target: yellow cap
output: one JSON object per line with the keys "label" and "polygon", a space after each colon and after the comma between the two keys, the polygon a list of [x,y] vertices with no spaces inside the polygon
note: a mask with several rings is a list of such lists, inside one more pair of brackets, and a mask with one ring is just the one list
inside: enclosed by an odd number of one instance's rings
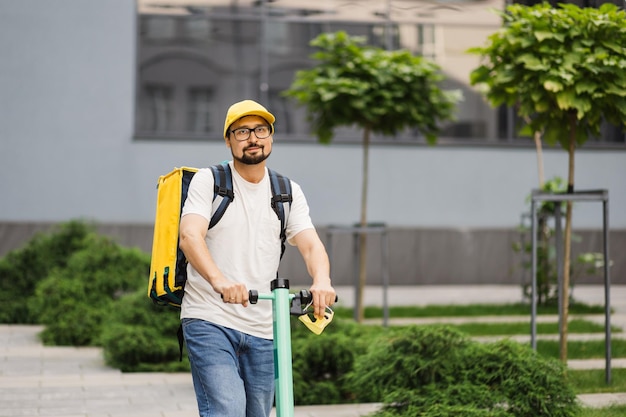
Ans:
{"label": "yellow cap", "polygon": [[228,129],[234,122],[245,116],[255,115],[264,118],[270,125],[272,133],[274,129],[273,124],[275,121],[275,117],[264,107],[260,104],[252,100],[245,100],[233,104],[228,110],[225,121],[224,128],[224,137],[227,138]]}

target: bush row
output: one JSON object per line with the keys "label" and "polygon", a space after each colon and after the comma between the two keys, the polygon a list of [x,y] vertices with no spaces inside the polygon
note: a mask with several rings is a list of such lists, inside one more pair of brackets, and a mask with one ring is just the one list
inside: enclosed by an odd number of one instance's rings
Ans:
{"label": "bush row", "polygon": [[94,226],[80,221],[73,221],[61,225],[50,232],[37,234],[26,246],[10,253],[0,260],[0,283],[4,290],[0,295],[0,323],[41,324],[46,326],[41,336],[44,343],[55,345],[99,345],[103,327],[118,304],[118,300],[126,294],[135,292],[144,287],[149,268],[149,256],[139,250],[122,247],[111,240],[96,233]]}
{"label": "bush row", "polygon": [[[539,356],[527,346],[505,341],[489,344],[477,343],[455,330],[444,327],[419,326],[386,329],[359,325],[348,319],[337,318],[320,336],[314,335],[296,319],[292,320],[292,336],[294,395],[297,404],[332,404],[356,402],[384,402],[384,407],[376,414],[380,417],[401,416],[446,417],[450,416],[489,417],[516,417],[539,416],[568,417],[577,415],[580,411],[574,392],[567,382],[564,369],[559,362]],[[179,324],[178,311],[167,307],[156,306],[148,299],[146,286],[149,272],[149,256],[136,250],[124,248],[97,234],[85,223],[71,222],[46,235],[38,235],[25,247],[8,255],[0,261],[0,280],[5,289],[0,307],[0,321],[7,323],[37,323],[46,325],[42,337],[46,344],[102,346],[107,364],[125,371],[189,371],[188,360],[179,361],[179,347],[176,335]]]}

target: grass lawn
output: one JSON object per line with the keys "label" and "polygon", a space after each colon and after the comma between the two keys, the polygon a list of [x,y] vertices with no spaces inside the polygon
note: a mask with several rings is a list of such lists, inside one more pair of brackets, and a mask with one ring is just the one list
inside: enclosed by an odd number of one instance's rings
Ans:
{"label": "grass lawn", "polygon": [[[389,306],[389,317],[398,318],[423,317],[465,317],[488,316],[519,315],[526,315],[530,316],[531,308],[529,304],[523,303],[497,305],[489,304],[455,305],[402,306]],[[577,303],[571,303],[569,310],[569,315],[584,314],[604,314],[604,307]],[[364,308],[364,316],[366,319],[383,317],[383,311],[382,307],[368,306]],[[349,318],[353,318],[353,309],[338,306],[333,309],[337,317]],[[558,310],[557,306],[537,306],[537,315],[544,315],[549,314],[558,315]]]}
{"label": "grass lawn", "polygon": [[[456,324],[448,325],[472,336],[489,336],[530,334],[530,320],[526,322],[494,323],[470,323]],[[605,329],[603,325],[586,320],[579,319],[569,320],[568,327],[569,333],[603,333]],[[558,322],[550,323],[537,323],[537,332],[539,335],[544,334],[559,334]],[[616,333],[622,331],[619,327],[612,327],[612,332]]]}
{"label": "grass lawn", "polygon": [[[599,340],[595,341],[568,341],[567,354],[568,359],[600,359],[605,357],[605,344],[604,340]],[[537,340],[537,350],[540,354],[558,359],[560,350],[558,341]],[[620,339],[611,339],[611,353],[613,358],[626,358],[626,340]]]}
{"label": "grass lawn", "polygon": [[589,370],[568,370],[567,376],[573,387],[577,393],[605,393],[626,392],[626,369],[611,369],[611,384],[607,385],[605,382],[605,369]]}
{"label": "grass lawn", "polygon": [[626,405],[622,405],[618,406],[615,406],[596,409],[590,408],[585,408],[582,412],[579,417],[622,417],[626,416]]}

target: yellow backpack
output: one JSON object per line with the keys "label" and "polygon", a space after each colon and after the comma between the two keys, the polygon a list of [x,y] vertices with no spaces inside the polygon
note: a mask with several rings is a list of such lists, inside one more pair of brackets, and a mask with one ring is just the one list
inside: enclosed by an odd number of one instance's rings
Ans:
{"label": "yellow backpack", "polygon": [[[187,278],[187,260],[178,245],[180,217],[191,181],[198,169],[187,167],[181,167],[159,177],[157,185],[157,199],[148,290],[148,295],[156,304],[180,307],[184,293],[184,288]],[[209,229],[219,222],[234,196],[231,167],[225,162],[211,167],[215,182],[212,213]],[[285,250],[286,222],[292,200],[291,183],[289,179],[269,169],[272,194],[271,205],[281,222],[281,257]]]}

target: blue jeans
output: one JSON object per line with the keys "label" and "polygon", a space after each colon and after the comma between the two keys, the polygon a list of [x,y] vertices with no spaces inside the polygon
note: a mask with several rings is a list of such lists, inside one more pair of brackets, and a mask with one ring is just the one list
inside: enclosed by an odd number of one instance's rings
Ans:
{"label": "blue jeans", "polygon": [[252,336],[198,319],[183,319],[182,323],[185,341],[191,366],[191,370],[199,411],[200,417],[268,417],[272,408],[274,396],[274,354],[273,341]]}

